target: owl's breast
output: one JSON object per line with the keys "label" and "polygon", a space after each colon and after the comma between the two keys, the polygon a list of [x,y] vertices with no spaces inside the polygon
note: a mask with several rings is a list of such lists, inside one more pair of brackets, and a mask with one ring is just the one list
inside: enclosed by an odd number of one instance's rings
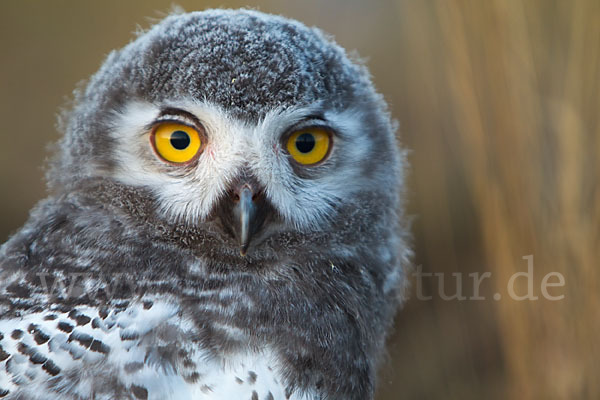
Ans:
{"label": "owl's breast", "polygon": [[196,399],[217,400],[240,399],[314,399],[316,394],[296,389],[285,382],[282,372],[282,364],[277,353],[268,346],[260,348],[247,346],[216,352],[214,347],[174,303],[145,301],[120,310],[97,309],[92,307],[79,307],[67,313],[53,310],[29,314],[19,319],[0,321],[0,396],[8,399],[19,398],[39,399],[53,396],[68,399],[88,398],[93,399],[123,398],[132,399]]}

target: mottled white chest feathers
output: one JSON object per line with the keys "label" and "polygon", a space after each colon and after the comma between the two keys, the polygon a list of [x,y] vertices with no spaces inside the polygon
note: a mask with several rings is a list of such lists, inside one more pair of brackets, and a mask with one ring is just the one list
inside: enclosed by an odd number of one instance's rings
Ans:
{"label": "mottled white chest feathers", "polygon": [[309,400],[315,398],[313,393],[301,393],[287,387],[283,381],[275,354],[267,348],[244,351],[226,356],[212,356],[200,345],[189,339],[195,335],[193,324],[183,319],[174,304],[148,301],[119,311],[109,311],[83,307],[67,314],[50,310],[25,316],[21,319],[0,321],[0,397],[8,398],[18,391],[28,399],[62,398],[67,399],[104,399],[127,398],[166,400],[204,399],[219,400],[241,399],[254,400],[300,399]]}

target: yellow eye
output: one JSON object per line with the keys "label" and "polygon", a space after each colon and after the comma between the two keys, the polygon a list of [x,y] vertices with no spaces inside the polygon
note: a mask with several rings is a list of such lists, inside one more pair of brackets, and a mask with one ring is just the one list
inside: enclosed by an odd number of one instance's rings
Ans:
{"label": "yellow eye", "polygon": [[163,122],[156,125],[151,136],[151,140],[156,153],[164,160],[171,163],[186,163],[193,160],[198,153],[202,146],[202,139],[198,131],[190,126],[174,122]]}
{"label": "yellow eye", "polygon": [[310,129],[296,131],[288,138],[287,145],[287,149],[290,154],[299,164],[310,165],[318,163],[324,159],[328,155],[331,143],[331,136],[326,130],[318,128],[308,128]]}

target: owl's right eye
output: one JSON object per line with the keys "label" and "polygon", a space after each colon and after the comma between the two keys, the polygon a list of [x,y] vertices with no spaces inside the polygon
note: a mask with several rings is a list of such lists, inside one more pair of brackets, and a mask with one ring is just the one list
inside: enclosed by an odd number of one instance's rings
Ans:
{"label": "owl's right eye", "polygon": [[195,128],[181,123],[169,121],[160,122],[154,126],[151,136],[151,140],[154,150],[160,158],[169,163],[178,164],[185,164],[194,160],[200,152],[203,146],[203,137]]}

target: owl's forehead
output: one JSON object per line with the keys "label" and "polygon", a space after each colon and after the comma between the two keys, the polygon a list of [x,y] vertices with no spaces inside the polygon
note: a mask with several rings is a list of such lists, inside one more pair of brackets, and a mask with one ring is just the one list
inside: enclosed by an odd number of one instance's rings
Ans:
{"label": "owl's forehead", "polygon": [[[116,57],[109,58],[100,74],[106,81],[127,82],[128,97],[136,97],[155,102],[170,98],[191,98],[216,104],[238,118],[254,121],[261,120],[270,109],[312,104],[316,101],[326,101],[331,108],[345,109],[356,95],[355,89],[364,77],[362,69],[348,60],[343,49],[324,37],[318,30],[306,27],[295,21],[251,11],[231,11],[215,10],[169,17],[120,51]],[[103,88],[119,86],[110,83]]]}

